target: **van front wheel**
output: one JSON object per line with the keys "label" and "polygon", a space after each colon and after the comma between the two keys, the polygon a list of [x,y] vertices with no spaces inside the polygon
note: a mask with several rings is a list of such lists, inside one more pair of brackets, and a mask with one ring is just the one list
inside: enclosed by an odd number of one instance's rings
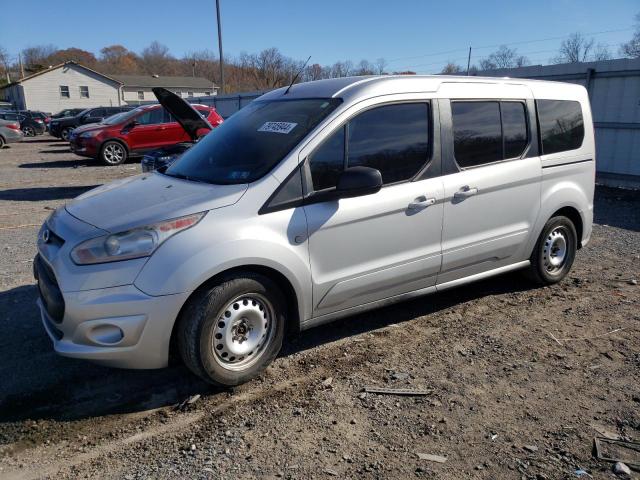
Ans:
{"label": "van front wheel", "polygon": [[177,335],[178,348],[183,361],[191,371],[210,383],[226,386],[238,385],[257,377],[276,357],[282,345],[285,328],[285,303],[282,293],[273,281],[262,275],[246,272],[225,277],[216,285],[197,293],[188,303],[179,319]]}
{"label": "van front wheel", "polygon": [[563,279],[571,269],[577,249],[577,234],[574,224],[569,218],[562,216],[557,216],[550,219],[543,229],[530,258],[531,265],[528,271],[529,276],[532,280],[541,285],[548,285],[556,283]]}

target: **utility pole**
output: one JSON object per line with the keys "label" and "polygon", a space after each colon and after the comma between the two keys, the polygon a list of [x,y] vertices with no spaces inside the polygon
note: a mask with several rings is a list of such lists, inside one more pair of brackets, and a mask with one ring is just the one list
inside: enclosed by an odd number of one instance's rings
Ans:
{"label": "utility pole", "polygon": [[24,65],[23,67],[21,52],[18,53],[19,60],[20,78],[20,79],[24,78]]}
{"label": "utility pole", "polygon": [[470,45],[469,50],[468,56],[467,71],[467,76],[469,76],[470,68],[470,63],[472,48]]}
{"label": "utility pole", "polygon": [[220,76],[221,82],[221,90],[224,95],[225,92],[224,67],[223,55],[222,38],[222,32],[220,14],[220,0],[216,0],[217,24],[218,35],[219,53]]}

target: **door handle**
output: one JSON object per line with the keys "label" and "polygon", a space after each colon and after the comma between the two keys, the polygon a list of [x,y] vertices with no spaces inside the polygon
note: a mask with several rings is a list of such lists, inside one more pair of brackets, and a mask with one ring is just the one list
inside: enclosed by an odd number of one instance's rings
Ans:
{"label": "door handle", "polygon": [[479,192],[478,191],[477,187],[470,187],[467,185],[462,187],[460,187],[462,188],[458,191],[454,193],[454,198],[459,199],[464,199],[475,195]]}
{"label": "door handle", "polygon": [[436,198],[431,197],[426,199],[425,195],[417,198],[408,205],[408,210],[419,210],[427,207],[436,203]]}

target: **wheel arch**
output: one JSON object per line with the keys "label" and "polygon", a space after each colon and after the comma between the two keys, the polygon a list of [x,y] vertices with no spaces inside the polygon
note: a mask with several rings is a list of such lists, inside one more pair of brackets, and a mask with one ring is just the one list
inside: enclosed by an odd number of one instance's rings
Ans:
{"label": "wheel arch", "polygon": [[119,138],[115,137],[111,137],[106,139],[101,142],[98,148],[98,151],[100,155],[104,146],[107,142],[114,141],[122,145],[125,149],[128,156],[130,155],[130,149],[127,143],[123,140]]}
{"label": "wheel arch", "polygon": [[301,321],[299,306],[298,295],[294,286],[287,276],[275,268],[269,266],[257,264],[248,264],[228,268],[217,273],[203,282],[194,290],[184,302],[172,326],[169,344],[169,359],[178,358],[177,343],[177,338],[178,324],[181,320],[183,312],[193,297],[204,290],[208,289],[219,283],[221,279],[229,275],[247,273],[254,273],[262,275],[275,282],[285,296],[287,309],[286,315],[287,321],[286,329],[289,334],[297,333],[300,329]]}

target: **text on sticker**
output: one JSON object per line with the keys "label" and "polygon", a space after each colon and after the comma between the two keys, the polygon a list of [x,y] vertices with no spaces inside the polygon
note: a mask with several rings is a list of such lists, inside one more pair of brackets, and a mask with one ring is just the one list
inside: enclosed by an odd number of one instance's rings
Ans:
{"label": "text on sticker", "polygon": [[297,125],[297,123],[283,122],[271,121],[263,124],[257,131],[264,132],[268,132],[286,134],[290,133]]}

